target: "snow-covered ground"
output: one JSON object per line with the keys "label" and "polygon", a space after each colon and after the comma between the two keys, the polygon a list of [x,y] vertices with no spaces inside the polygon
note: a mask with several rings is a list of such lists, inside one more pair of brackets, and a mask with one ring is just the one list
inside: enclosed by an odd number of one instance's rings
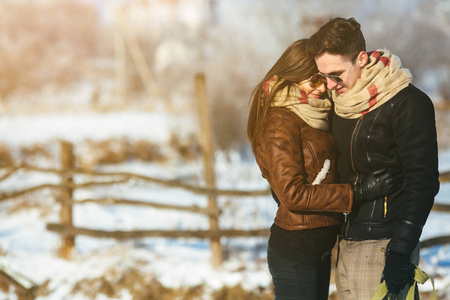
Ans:
{"label": "snow-covered ground", "polygon": [[[433,1],[422,7],[422,0],[382,1],[269,1],[230,0],[226,1],[178,1],[184,6],[171,13],[158,1],[135,1],[133,20],[150,36],[163,35],[166,24],[185,25],[185,31],[176,30],[155,50],[154,67],[157,77],[180,84],[181,88],[170,101],[186,105],[191,83],[191,72],[205,71],[209,86],[225,87],[227,98],[234,99],[231,78],[250,78],[249,82],[257,82],[291,42],[310,35],[316,21],[334,16],[356,17],[361,23],[371,50],[384,46],[405,57],[410,54],[410,61],[417,61],[408,41],[422,40],[434,45],[441,41],[433,28],[446,26],[449,5],[443,1]],[[20,198],[0,202],[0,269],[21,275],[44,288],[37,300],[134,299],[131,291],[121,287],[148,289],[157,281],[166,287],[204,287],[203,299],[210,299],[212,294],[222,287],[239,285],[248,290],[270,290],[271,280],[265,259],[267,238],[246,238],[222,239],[226,261],[218,271],[212,268],[208,240],[152,238],[121,241],[80,236],[76,238],[75,254],[71,260],[60,259],[57,254],[61,237],[46,230],[46,223],[59,222],[59,208],[53,191],[43,190]],[[159,146],[170,159],[174,152],[169,145],[172,133],[182,137],[197,132],[197,120],[189,113],[174,117],[163,112],[126,111],[100,114],[82,111],[94,98],[94,80],[85,75],[86,81],[65,95],[55,95],[51,85],[42,87],[42,91],[25,102],[20,92],[9,100],[7,110],[0,101],[0,156],[3,144],[11,149],[16,159],[21,147],[30,147],[36,144],[49,146],[54,159],[42,158],[33,161],[41,167],[58,165],[58,139],[72,142],[78,155],[83,155],[92,148],[82,148],[85,140],[102,141],[112,138],[125,138],[129,141],[147,140]],[[192,213],[131,206],[84,204],[74,207],[74,222],[76,226],[105,230],[141,230],[150,229],[183,230],[208,229],[208,218]],[[169,204],[206,206],[207,198],[178,189],[170,189],[134,180],[124,184],[108,187],[76,190],[74,197],[80,199],[110,196]],[[218,197],[221,213],[220,228],[250,229],[270,227],[277,207],[270,196],[256,198],[244,197]],[[217,186],[226,189],[266,189],[267,185],[254,162],[247,153],[216,153],[216,167]],[[201,184],[202,163],[194,161],[184,162],[175,157],[161,163],[145,163],[137,160],[100,168],[105,171],[124,171],[162,178]],[[450,297],[450,246],[441,246],[422,250],[422,268],[436,279],[436,288]],[[20,171],[0,183],[0,193],[46,183],[59,183],[59,177],[47,174]],[[422,239],[450,234],[447,213],[432,212],[423,232]],[[102,22],[112,22],[113,4],[125,4],[127,0],[93,0],[101,15]],[[407,14],[409,19],[408,28],[426,28],[421,30],[402,31],[404,42],[383,33],[400,25]],[[113,103],[110,93],[115,86],[105,78],[101,78],[99,103]],[[436,75],[426,76],[426,91],[437,91],[444,77],[439,70]],[[450,203],[450,184],[443,184],[435,201],[439,203]],[[34,104],[41,113],[29,114],[9,114],[4,111],[22,111],[22,103]],[[450,150],[440,153],[440,171],[450,170]],[[14,290],[5,293],[0,282],[0,300],[17,300]],[[46,107],[67,109],[66,104],[74,109],[57,114],[43,113]],[[15,42],[26,40],[18,34],[12,39],[3,39],[16,48]],[[211,15],[216,22],[207,31],[203,22]],[[186,2],[200,8],[204,15],[185,7]],[[140,6],[147,7],[149,15],[142,17]],[[59,48],[46,47],[65,57]],[[421,59],[428,65],[433,54]],[[422,291],[432,288],[428,282]],[[15,72],[5,72],[7,77]],[[0,168],[0,177],[5,173]]]}
{"label": "snow-covered ground", "polygon": [[[240,285],[248,290],[270,289],[271,280],[266,264],[266,238],[244,238],[222,239],[225,252],[225,262],[219,270],[214,270],[211,265],[208,240],[188,239],[150,238],[121,241],[80,236],[76,238],[76,247],[73,259],[65,260],[58,258],[59,236],[45,229],[46,223],[59,221],[59,206],[54,203],[54,193],[44,190],[24,198],[11,200],[0,203],[0,268],[21,274],[40,286],[48,281],[47,292],[37,300],[86,299],[134,299],[127,289],[111,294],[94,292],[102,289],[92,284],[87,287],[82,282],[102,277],[107,278],[111,284],[118,284],[121,278],[133,270],[138,270],[142,277],[157,279],[163,286],[176,288],[201,285],[205,288],[204,298],[222,287]],[[128,111],[107,114],[17,115],[3,115],[0,119],[1,141],[13,149],[35,143],[55,143],[59,139],[68,140],[76,144],[87,138],[94,140],[104,140],[112,137],[125,136],[131,139],[148,139],[165,147],[172,130],[187,134],[197,131],[196,120],[188,117],[176,118],[162,112],[140,112]],[[110,206],[91,204],[74,206],[74,226],[106,230],[182,229],[186,230],[207,229],[209,223],[206,217],[186,212],[129,206]],[[94,188],[75,191],[74,198],[81,199],[107,196],[180,205],[206,205],[207,198],[178,189],[169,189],[153,184],[133,181],[128,183],[105,188]],[[219,206],[223,209],[220,221],[221,228],[242,229],[268,228],[272,222],[276,208],[272,198],[264,196],[255,198],[245,197],[218,197]],[[237,152],[226,155],[216,153],[217,186],[224,189],[254,190],[268,188],[254,161],[243,159]],[[161,178],[197,180],[202,177],[202,162],[172,163],[147,163],[131,161],[118,165],[101,167],[104,171],[121,170]],[[422,250],[422,269],[434,277],[437,289],[450,295],[450,246],[440,246]],[[4,192],[44,183],[58,183],[58,177],[21,171],[0,183],[0,191]],[[432,212],[422,235],[423,239],[450,234],[448,223],[448,213]],[[450,184],[443,184],[436,199],[438,203],[450,203]],[[440,171],[450,170],[450,151],[440,153]],[[14,291],[0,293],[0,299],[16,299]],[[421,290],[428,290],[432,287],[428,282]]]}

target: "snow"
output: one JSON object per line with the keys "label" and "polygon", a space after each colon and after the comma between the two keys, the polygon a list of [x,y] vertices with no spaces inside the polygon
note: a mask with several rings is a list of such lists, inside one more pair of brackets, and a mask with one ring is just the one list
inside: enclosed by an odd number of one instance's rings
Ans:
{"label": "snow", "polygon": [[[46,230],[45,224],[59,221],[59,207],[53,204],[52,194],[46,190],[33,194],[41,203],[31,198],[12,200],[1,203],[0,220],[0,266],[12,272],[19,273],[39,285],[50,279],[50,294],[36,299],[67,299],[74,285],[84,279],[101,277],[115,268],[127,269],[139,265],[141,272],[152,275],[166,287],[193,286],[203,284],[213,291],[225,285],[233,286],[239,284],[248,289],[270,286],[270,278],[264,261],[266,238],[223,240],[225,247],[233,252],[219,271],[212,267],[208,240],[151,238],[123,241],[80,236],[76,238],[76,249],[72,260],[58,259],[59,236]],[[76,143],[85,139],[102,140],[119,136],[125,136],[131,139],[145,139],[165,145],[171,132],[183,130],[187,132],[196,130],[195,120],[170,116],[161,112],[147,113],[131,111],[118,113],[103,114],[15,115],[3,115],[0,121],[0,130],[3,134],[3,142],[13,149],[35,143],[54,143],[61,138]],[[204,230],[208,228],[208,218],[191,213],[123,205],[105,206],[90,203],[74,207],[74,226],[105,230],[177,230]],[[132,181],[111,187],[75,190],[74,199],[92,198],[106,196],[169,204],[206,206],[206,198],[180,189],[169,189],[153,184]],[[221,221],[221,228],[268,228],[273,218],[274,205],[269,197],[261,197],[256,200],[244,197],[234,200],[222,196],[217,201],[229,209]],[[217,156],[218,186],[222,188],[255,189],[265,189],[266,185],[253,162],[240,162],[237,154],[226,159],[220,152]],[[139,163],[134,161],[115,166],[104,167],[104,170],[126,171],[159,178],[200,177],[202,171],[200,162],[187,163],[183,166],[172,164]],[[57,176],[31,172],[20,171],[0,183],[0,191],[11,191],[46,183],[59,183]],[[12,213],[15,203],[29,200],[37,206]],[[0,299],[13,299],[13,292],[0,295]],[[92,299],[76,294],[70,295],[71,299]],[[132,299],[125,291],[119,299]],[[105,295],[99,294],[95,299],[105,299]],[[234,174],[228,174],[231,167]]]}
{"label": "snow", "polygon": [[[245,238],[221,239],[226,254],[224,265],[216,271],[211,267],[211,255],[208,241],[199,239],[149,238],[121,241],[80,236],[76,238],[76,248],[72,260],[58,258],[59,236],[46,230],[46,223],[59,222],[59,206],[54,204],[54,193],[44,190],[23,199],[8,200],[0,203],[0,268],[20,274],[39,285],[44,284],[48,279],[48,294],[35,298],[39,300],[82,299],[133,299],[131,293],[124,289],[113,297],[100,293],[91,296],[86,292],[73,292],[74,287],[83,280],[104,277],[114,281],[118,274],[124,274],[135,267],[146,276],[155,278],[166,287],[206,286],[205,300],[208,294],[225,286],[241,285],[246,289],[270,288],[271,280],[265,259],[267,238]],[[88,138],[96,140],[108,139],[119,135],[135,139],[144,138],[160,143],[164,148],[172,131],[196,132],[196,120],[188,117],[176,118],[162,111],[151,112],[125,111],[118,113],[101,114],[17,115],[3,115],[0,121],[3,142],[13,148],[34,143],[52,143],[56,140],[63,139],[76,143]],[[130,230],[161,229],[204,230],[210,225],[206,217],[186,212],[120,205],[112,206],[90,204],[74,206],[74,226],[106,230]],[[207,199],[203,196],[190,193],[180,189],[170,189],[134,180],[120,185],[75,190],[74,199],[81,199],[107,196],[172,204],[205,206]],[[276,207],[270,196],[256,197],[218,197],[218,204],[223,210],[220,221],[221,228],[249,229],[271,227]],[[266,189],[267,185],[253,160],[245,160],[236,152],[227,155],[216,153],[217,187],[247,190]],[[161,178],[199,180],[202,176],[202,162],[168,163],[147,163],[132,161],[118,165],[101,167],[103,171],[125,171]],[[450,246],[439,246],[422,250],[421,268],[434,277],[437,290],[448,293],[450,286]],[[9,191],[45,183],[58,183],[58,177],[34,172],[20,171],[0,183],[0,191]],[[448,215],[441,212],[432,212],[423,232],[422,239],[449,234]],[[440,203],[450,203],[450,184],[443,184],[436,200]],[[450,170],[450,152],[441,152],[440,157],[440,171]],[[0,299],[16,299],[13,291],[0,293]],[[30,206],[18,210],[14,208],[21,202],[24,206],[28,201]],[[428,281],[420,291],[430,290],[432,284]]]}
{"label": "snow", "polygon": [[0,119],[0,128],[7,128],[12,134],[2,135],[2,142],[12,146],[25,145],[30,145],[44,141],[63,139],[74,143],[87,139],[99,140],[111,137],[116,137],[126,136],[130,139],[148,139],[157,143],[166,143],[170,136],[167,132],[176,132],[180,134],[187,134],[186,130],[195,128],[192,123],[194,119],[189,114],[176,116],[180,119],[177,124],[157,113],[147,113],[134,111],[131,116],[129,112],[114,112],[101,114],[89,113],[41,114],[33,117],[33,126],[28,127],[28,115],[3,115]]}
{"label": "snow", "polygon": [[[73,259],[65,260],[58,257],[60,235],[46,230],[46,223],[59,223],[59,207],[55,200],[58,195],[49,190],[43,190],[23,197],[0,202],[0,269],[22,276],[38,285],[47,285],[47,291],[36,300],[135,299],[130,291],[122,288],[113,295],[102,294],[97,283],[83,284],[86,279],[94,280],[101,277],[118,286],[121,281],[135,270],[139,271],[143,286],[154,278],[167,287],[205,286],[205,300],[213,292],[225,286],[242,285],[246,290],[270,289],[271,280],[266,261],[267,238],[238,238],[221,240],[225,253],[225,261],[220,269],[214,270],[211,265],[211,255],[208,240],[195,239],[148,238],[119,241],[112,239],[77,236]],[[65,108],[64,104],[73,105],[73,109],[55,113],[14,114],[4,113],[0,102],[0,148],[6,144],[16,159],[21,148],[37,144],[50,147],[52,155],[59,157],[58,140],[67,140],[75,145],[77,154],[83,155],[93,149],[82,149],[85,140],[102,141],[113,138],[125,138],[130,141],[147,140],[159,145],[166,155],[174,158],[160,163],[129,161],[120,164],[100,167],[100,171],[123,171],[164,179],[174,179],[201,185],[203,176],[202,161],[180,161],[168,145],[172,134],[183,137],[198,133],[196,116],[188,112],[174,115],[160,110],[151,111],[129,110],[100,113],[82,111],[90,103],[93,90],[89,77],[68,94],[56,95],[51,87],[43,87],[42,93],[31,98],[32,102],[42,104],[41,112],[48,106]],[[367,1],[325,2],[278,1],[276,6],[269,1],[221,1],[216,14],[222,25],[211,26],[212,35],[220,35],[227,44],[218,51],[206,43],[200,52],[197,43],[188,43],[167,37],[160,47],[155,50],[155,70],[160,73],[169,68],[170,63],[188,67],[197,55],[209,63],[224,59],[224,64],[212,64],[214,73],[223,73],[226,84],[229,80],[229,72],[220,70],[231,61],[241,65],[242,76],[254,76],[254,81],[269,68],[287,45],[300,37],[309,35],[305,20],[312,16],[321,16],[324,20],[334,15],[355,16],[370,35],[370,28],[374,29],[371,42],[391,24],[381,17],[387,12],[379,2]],[[101,230],[206,230],[209,226],[208,218],[200,215],[173,210],[121,205],[99,205],[92,203],[74,206],[74,226]],[[179,189],[172,189],[131,179],[128,183],[107,187],[76,189],[74,199],[112,197],[169,204],[206,206],[207,198]],[[218,205],[222,209],[219,227],[239,229],[270,228],[277,207],[270,196],[257,197],[218,197]],[[266,189],[267,185],[254,161],[237,152],[227,153],[217,152],[215,169],[218,188],[249,190]],[[437,289],[450,297],[450,245],[424,249],[421,253],[421,268],[434,277]],[[60,179],[54,175],[20,170],[0,183],[0,194],[46,183],[58,184]],[[151,1],[134,1],[137,6],[134,12],[134,21],[141,21],[145,34],[159,36],[162,27],[174,21],[169,11],[158,3],[149,10],[156,18],[139,15],[140,5],[150,5]],[[422,240],[450,234],[447,213],[432,211],[422,234]],[[204,31],[201,20],[206,16],[196,15],[183,4],[176,12],[186,26],[183,36],[195,35],[196,30]],[[391,12],[387,16],[392,20],[392,12],[419,14],[419,1],[404,1],[387,1]],[[128,0],[95,0],[104,22],[112,22],[112,3],[123,4]],[[450,203],[450,183],[442,184],[436,203]],[[450,171],[450,150],[440,153],[439,171]],[[445,4],[441,3],[433,9],[443,14],[440,18],[433,18],[433,25],[445,24]],[[34,162],[42,167],[56,167],[58,159],[38,159]],[[0,291],[0,300],[18,299],[13,289],[7,292]],[[389,48],[397,47],[398,39],[386,40],[386,34],[380,35]],[[425,86],[438,81],[432,73],[424,75]],[[20,111],[21,98],[9,103],[11,109]],[[189,96],[184,94],[182,99],[175,95],[175,102],[187,103]],[[431,290],[431,283],[427,282],[421,290]],[[105,81],[105,90],[113,89],[113,85]],[[105,91],[99,101],[106,99],[111,96]],[[184,75],[183,81],[190,82],[188,75]],[[203,69],[202,64],[193,64],[196,68]],[[200,6],[202,1],[189,1]],[[239,55],[226,57],[230,52]],[[246,59],[256,55],[258,59]],[[330,293],[336,290],[332,284]],[[77,180],[87,179],[81,176]]]}

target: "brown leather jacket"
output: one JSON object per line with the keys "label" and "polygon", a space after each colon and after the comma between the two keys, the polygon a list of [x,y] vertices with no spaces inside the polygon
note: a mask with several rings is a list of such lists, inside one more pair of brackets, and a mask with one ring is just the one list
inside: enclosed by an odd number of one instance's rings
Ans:
{"label": "brown leather jacket", "polygon": [[[350,184],[333,184],[337,179],[335,169],[335,142],[329,133],[313,128],[305,123],[301,118],[287,108],[274,107],[269,109],[261,130],[256,136],[255,151],[255,157],[262,173],[270,185],[280,202],[274,222],[278,226],[287,230],[299,230],[336,225],[343,221],[343,213],[350,213],[353,201],[353,191]],[[323,166],[325,159],[329,159],[331,163],[330,171],[320,185],[312,185],[312,183]]]}

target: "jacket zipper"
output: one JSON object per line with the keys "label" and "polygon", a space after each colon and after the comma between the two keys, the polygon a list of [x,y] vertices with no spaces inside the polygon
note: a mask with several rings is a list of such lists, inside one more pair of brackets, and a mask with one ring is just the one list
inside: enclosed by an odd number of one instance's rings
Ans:
{"label": "jacket zipper", "polygon": [[376,205],[376,201],[372,201],[372,207],[370,216],[369,221],[368,234],[369,238],[371,235],[372,223],[373,217],[375,210]]}
{"label": "jacket zipper", "polygon": [[387,196],[385,196],[384,201],[384,219],[388,218],[387,217],[388,205],[387,200]]}
{"label": "jacket zipper", "polygon": [[356,170],[354,165],[353,150],[353,146],[356,132],[359,127],[359,125],[363,118],[363,116],[361,116],[358,120],[356,125],[352,134],[351,143],[350,147],[351,147],[350,151],[351,161],[352,168],[356,175],[356,177],[354,183],[356,185],[359,176]]}
{"label": "jacket zipper", "polygon": [[[356,175],[354,183],[355,186],[357,182],[359,177],[354,165],[353,152],[353,143],[355,138],[355,134],[363,118],[363,116],[361,116],[358,120],[353,131],[351,139],[350,150],[351,162],[352,168]],[[345,236],[348,236],[348,233],[350,225],[350,221],[347,215],[345,215],[346,226],[345,231]]]}

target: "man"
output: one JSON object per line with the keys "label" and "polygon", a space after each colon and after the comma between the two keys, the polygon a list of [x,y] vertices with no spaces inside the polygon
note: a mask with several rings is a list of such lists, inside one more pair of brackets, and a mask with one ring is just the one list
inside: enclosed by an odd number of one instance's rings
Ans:
{"label": "man", "polygon": [[331,91],[335,108],[330,118],[339,156],[337,166],[341,182],[356,185],[369,176],[376,176],[390,170],[398,170],[403,176],[403,184],[395,193],[370,201],[354,204],[352,211],[347,217],[340,236],[336,283],[340,299],[372,299],[381,280],[385,280],[390,294],[398,299],[404,299],[408,289],[413,282],[415,266],[419,260],[419,239],[439,188],[438,160],[434,108],[428,96],[411,84],[412,77],[408,69],[402,69],[400,59],[385,49],[366,53],[365,40],[358,23],[355,19],[334,18],[320,28],[308,41],[308,52],[315,60],[319,71]]}

